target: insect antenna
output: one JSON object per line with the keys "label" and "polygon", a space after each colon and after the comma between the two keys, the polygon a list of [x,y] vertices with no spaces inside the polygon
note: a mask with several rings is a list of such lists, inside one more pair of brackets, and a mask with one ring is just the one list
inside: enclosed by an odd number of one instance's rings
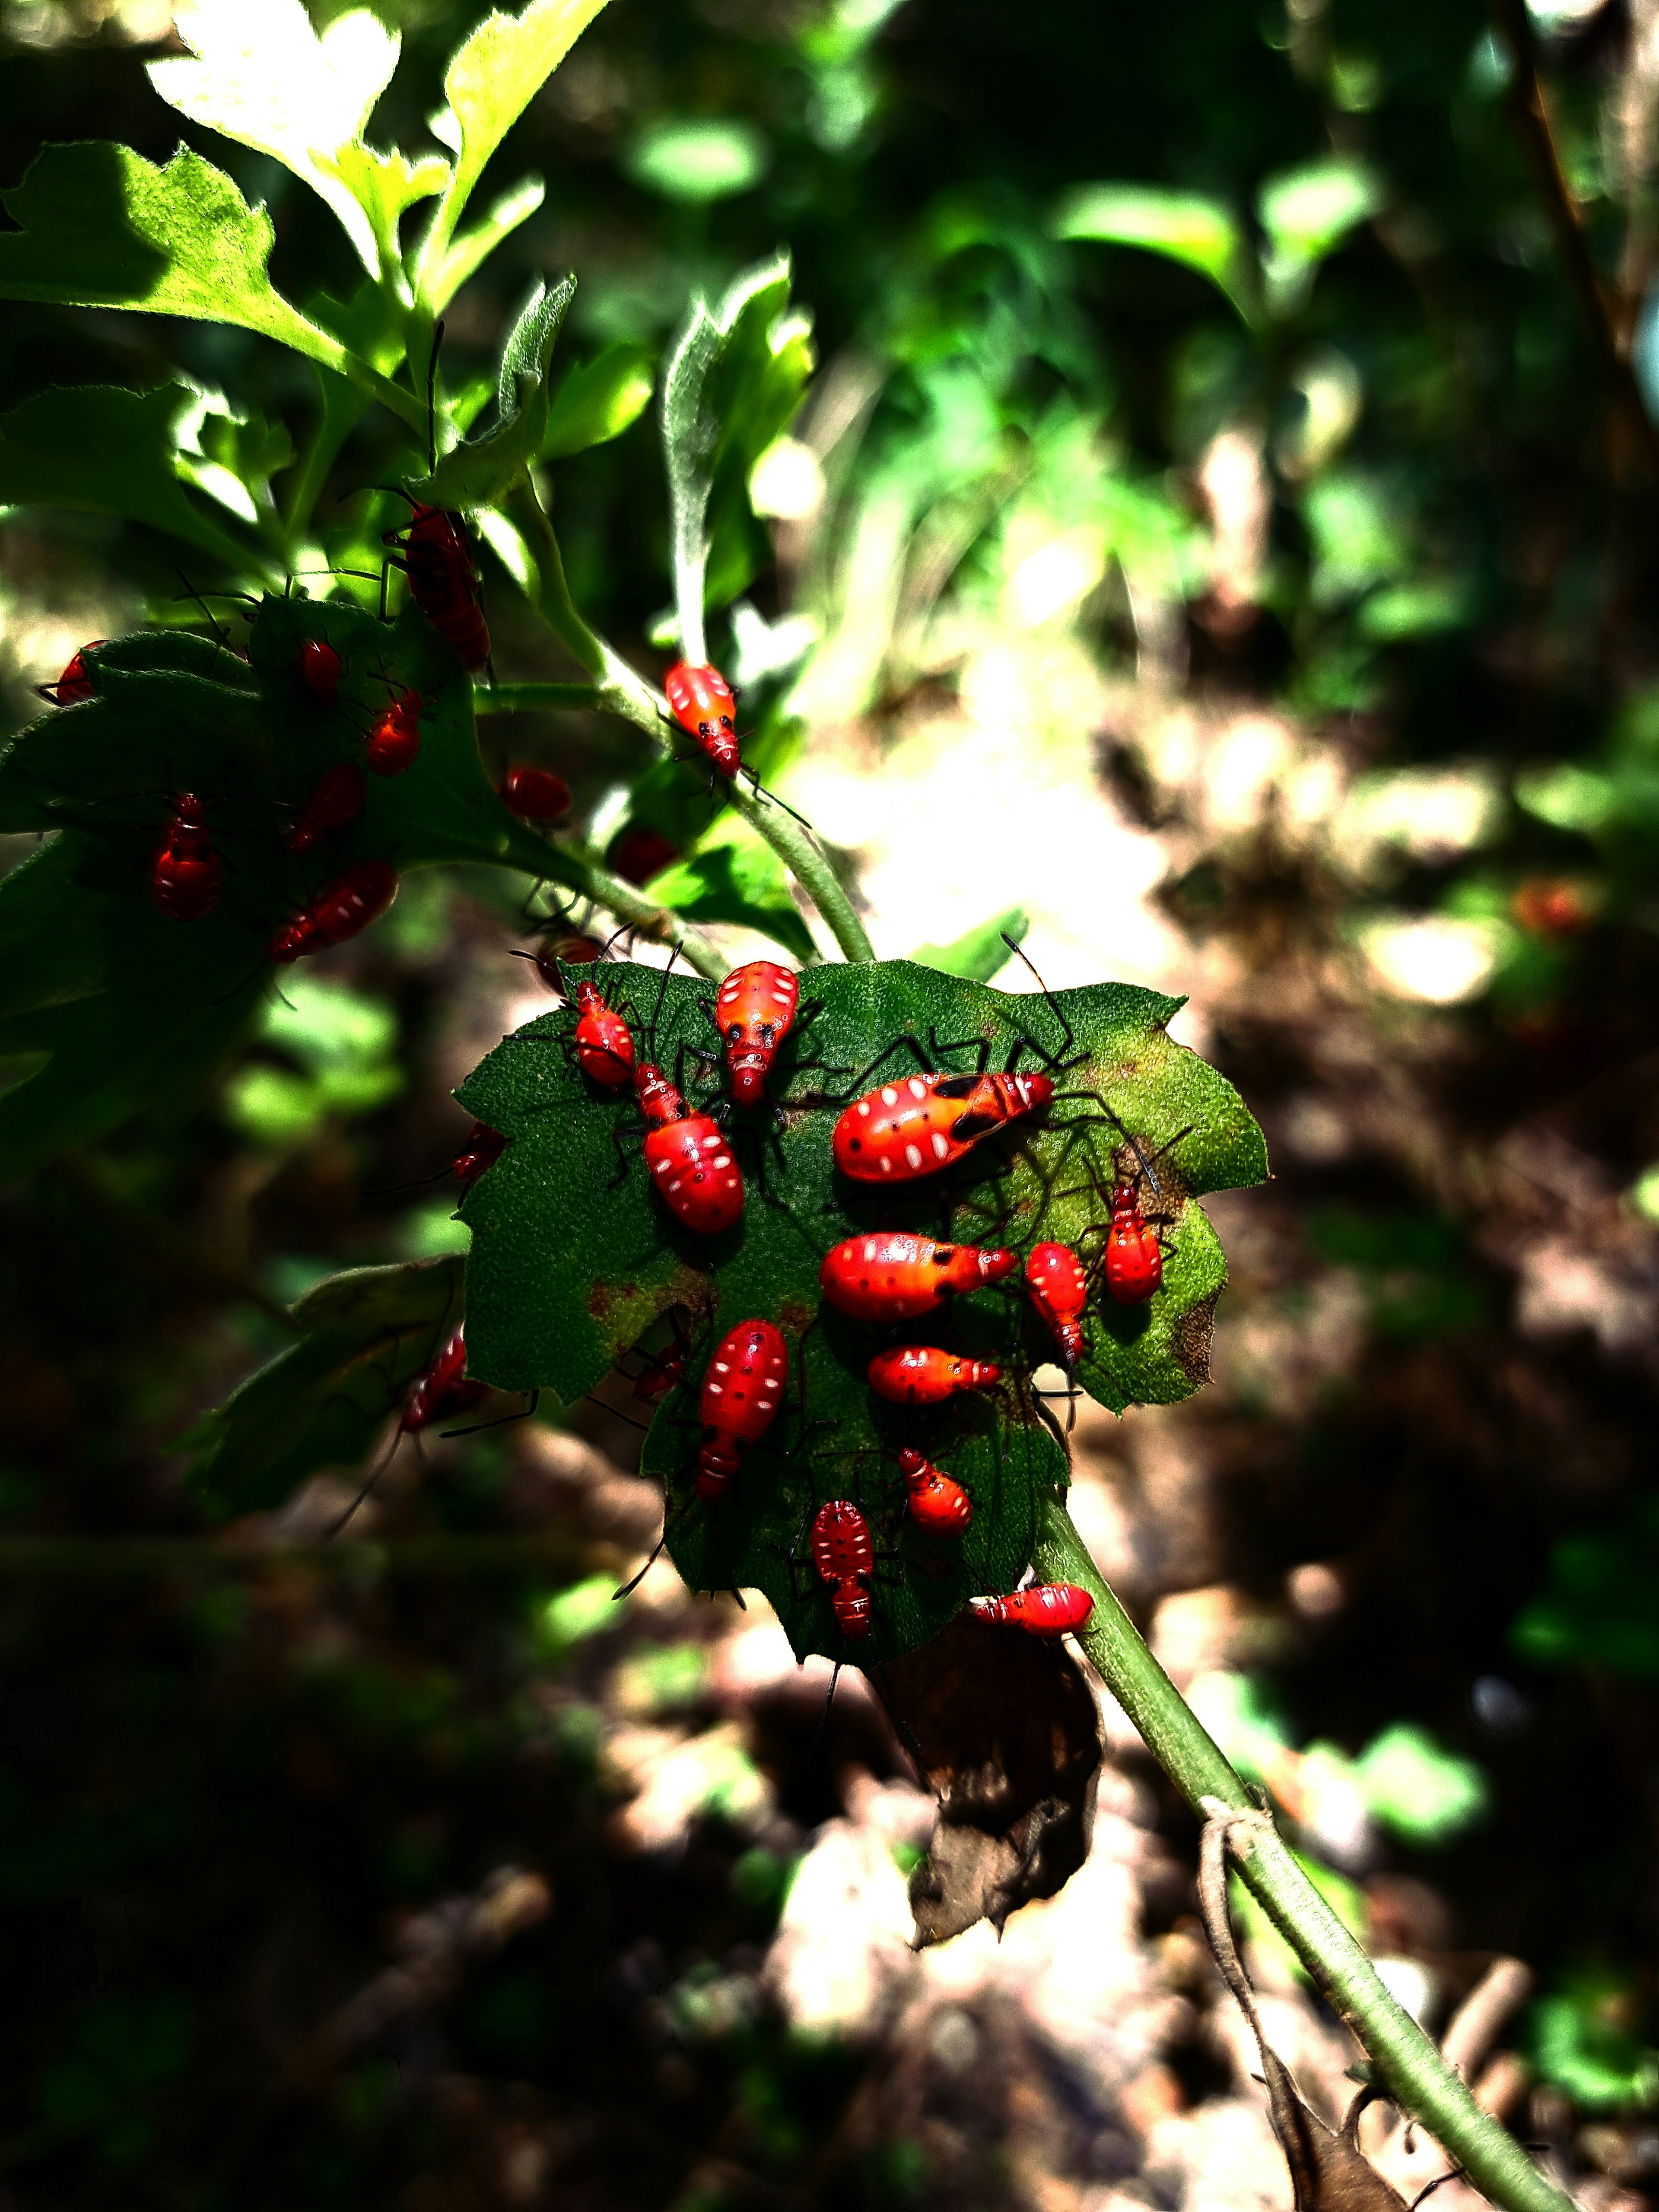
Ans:
{"label": "insect antenna", "polygon": [[390,1444],[352,1501],[325,1532],[324,1541],[331,1542],[337,1539],[368,1498],[395,1455],[404,1432],[400,1423],[394,1433]]}
{"label": "insect antenna", "polygon": [[219,647],[229,650],[228,635],[212,615],[203,594],[191,585],[181,568],[174,570],[185,587],[183,596],[193,600],[200,608],[214,633]]}
{"label": "insect antenna", "polygon": [[1005,931],[1000,933],[1005,944],[1024,964],[1036,982],[1040,990],[1063,1032],[1062,1042],[1057,1053],[1045,1055],[1052,1066],[1060,1065],[1075,1043],[1075,1032],[1051,990],[1018,942]]}

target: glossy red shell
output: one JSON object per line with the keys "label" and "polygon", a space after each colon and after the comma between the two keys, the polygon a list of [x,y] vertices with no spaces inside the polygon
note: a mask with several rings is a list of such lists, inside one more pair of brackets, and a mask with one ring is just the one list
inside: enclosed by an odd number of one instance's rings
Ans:
{"label": "glossy red shell", "polygon": [[665,1206],[684,1226],[700,1236],[715,1236],[734,1226],[742,1217],[744,1196],[742,1176],[726,1133],[707,1115],[689,1115],[648,1130],[641,1146],[649,1178]]}
{"label": "glossy red shell", "polygon": [[898,1322],[932,1311],[953,1292],[967,1292],[1007,1276],[1018,1264],[1017,1255],[1003,1249],[945,1244],[908,1231],[876,1231],[851,1238],[833,1248],[820,1265],[820,1282],[827,1300],[841,1312],[870,1322]]}
{"label": "glossy red shell", "polygon": [[696,740],[714,767],[721,774],[734,777],[742,763],[735,729],[735,701],[727,684],[715,667],[678,662],[664,677],[664,691],[672,713],[682,727]]}
{"label": "glossy red shell", "polygon": [[870,1633],[872,1601],[868,1584],[874,1564],[874,1550],[868,1523],[857,1505],[848,1500],[831,1500],[820,1506],[811,1525],[810,1545],[814,1568],[829,1588],[831,1607],[838,1626],[848,1638],[860,1638]]}
{"label": "glossy red shell", "polygon": [[94,686],[86,657],[108,642],[101,638],[90,641],[72,655],[55,684],[40,686],[42,695],[61,708],[82,702],[94,696]]}
{"label": "glossy red shell", "polygon": [[963,1392],[992,1387],[1000,1380],[1001,1370],[996,1365],[962,1357],[933,1346],[904,1346],[878,1352],[869,1362],[866,1381],[877,1395],[890,1402],[911,1407],[936,1405]]}
{"label": "glossy red shell", "polygon": [[411,500],[411,516],[406,526],[384,533],[384,543],[399,549],[413,600],[470,669],[483,665],[489,653],[489,635],[480,605],[478,580],[470,544],[459,514]]}
{"label": "glossy red shell", "polygon": [[961,1485],[914,1448],[902,1448],[896,1455],[897,1468],[907,1489],[909,1516],[917,1525],[931,1534],[957,1534],[972,1521],[972,1502]]}
{"label": "glossy red shell", "polygon": [[1091,1595],[1075,1585],[1034,1585],[1009,1595],[971,1599],[970,1610],[983,1620],[1018,1628],[1038,1637],[1053,1637],[1079,1629],[1086,1624],[1095,1607]]}
{"label": "glossy red shell", "polygon": [[579,1016],[574,1033],[575,1061],[584,1074],[605,1088],[622,1088],[635,1079],[635,1042],[626,1020],[607,1005],[597,984],[586,981],[575,985],[574,996]]}
{"label": "glossy red shell", "polygon": [[283,841],[291,853],[302,854],[312,849],[325,835],[346,825],[362,811],[367,793],[363,770],[355,763],[341,763],[327,769],[316,783],[296,823]]}
{"label": "glossy red shell", "polygon": [[151,896],[157,908],[173,919],[192,921],[204,918],[218,902],[222,866],[211,844],[204,809],[196,795],[181,792],[173,801],[174,813],[151,864]]}
{"label": "glossy red shell", "polygon": [[508,1140],[503,1134],[475,1120],[453,1161],[453,1172],[464,1194],[502,1156]]}
{"label": "glossy red shell", "polygon": [[345,871],[312,902],[277,931],[270,941],[268,953],[272,961],[283,965],[346,940],[369,927],[392,904],[398,884],[396,871],[382,860],[365,860]]}
{"label": "glossy red shell", "polygon": [[1016,1119],[1047,1105],[1054,1095],[1052,1078],[1038,1073],[988,1073],[983,1076],[915,1073],[884,1085],[854,1101],[838,1117],[831,1138],[835,1165],[851,1180],[866,1182],[902,1182],[935,1174],[965,1157],[974,1146]]}
{"label": "glossy red shell", "polygon": [[781,1331],[769,1321],[750,1319],[738,1323],[715,1348],[703,1377],[699,1409],[704,1433],[698,1454],[697,1496],[705,1499],[717,1498],[737,1472],[744,1452],[769,1429],[781,1405],[787,1378],[787,1347]]}
{"label": "glossy red shell", "polygon": [[1109,1295],[1119,1303],[1141,1303],[1150,1298],[1162,1285],[1164,1261],[1157,1231],[1142,1216],[1135,1186],[1121,1182],[1114,1192],[1110,1222],[1106,1240],[1103,1270]]}
{"label": "glossy red shell", "polygon": [[319,698],[330,704],[335,702],[342,671],[341,658],[335,649],[324,640],[308,639],[301,642],[299,658],[300,673],[304,683]]}
{"label": "glossy red shell", "polygon": [[406,773],[418,757],[421,747],[419,724],[423,703],[420,693],[410,689],[398,695],[374,720],[366,744],[365,760],[369,771],[386,779]]}
{"label": "glossy red shell", "polygon": [[488,1395],[489,1385],[465,1376],[466,1353],[463,1328],[458,1328],[434,1364],[417,1379],[409,1395],[399,1425],[401,1431],[409,1433],[425,1429],[453,1414],[469,1410]]}
{"label": "glossy red shell", "polygon": [[550,771],[531,765],[509,766],[498,787],[498,793],[509,810],[522,819],[536,822],[553,822],[560,819],[570,811],[573,793],[563,778]]}
{"label": "glossy red shell", "polygon": [[1036,1244],[1027,1255],[1024,1270],[1028,1291],[1037,1312],[1054,1336],[1067,1369],[1076,1366],[1084,1349],[1082,1319],[1087,1304],[1088,1277],[1082,1262],[1072,1248],[1055,1242]]}
{"label": "glossy red shell", "polygon": [[761,1100],[776,1050],[793,1024],[800,993],[795,974],[778,963],[758,959],[735,969],[722,981],[715,1000],[715,1019],[725,1048],[733,1100],[750,1105]]}

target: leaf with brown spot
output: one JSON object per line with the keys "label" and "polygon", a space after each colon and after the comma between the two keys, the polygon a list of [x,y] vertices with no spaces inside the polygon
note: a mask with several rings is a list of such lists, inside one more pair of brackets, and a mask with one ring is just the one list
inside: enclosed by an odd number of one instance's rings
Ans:
{"label": "leaf with brown spot", "polygon": [[1028,1637],[963,1614],[927,1646],[887,1666],[876,1682],[939,1801],[928,1856],[914,1872],[909,1890],[918,1948],[943,1941],[987,1917],[1000,1932],[1010,1913],[1026,1902],[1054,1895],[1087,1857],[1102,1751],[1098,1711],[1084,1674],[1061,1644]]}

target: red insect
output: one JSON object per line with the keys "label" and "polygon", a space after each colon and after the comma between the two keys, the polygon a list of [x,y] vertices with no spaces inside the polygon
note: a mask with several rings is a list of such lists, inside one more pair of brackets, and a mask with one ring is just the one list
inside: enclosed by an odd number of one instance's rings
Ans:
{"label": "red insect", "polygon": [[672,1349],[657,1354],[640,1353],[646,1364],[635,1383],[632,1395],[635,1401],[653,1405],[660,1403],[684,1378],[689,1353],[688,1346],[676,1323],[676,1342]]}
{"label": "red insect", "polygon": [[960,1484],[913,1448],[905,1447],[897,1453],[896,1464],[908,1494],[908,1512],[913,1521],[929,1534],[959,1534],[970,1522],[973,1510],[970,1498]]}
{"label": "red insect", "polygon": [[771,961],[753,961],[732,971],[722,982],[713,1006],[704,1000],[725,1044],[733,1101],[744,1106],[760,1103],[776,1051],[794,1023],[799,1000],[799,981],[790,970]]}
{"label": "red insect", "polygon": [[332,647],[322,640],[308,639],[302,642],[300,652],[300,673],[304,683],[319,697],[331,705],[336,701],[342,669],[340,656]]}
{"label": "red insect", "polygon": [[416,1381],[410,1393],[398,1424],[399,1435],[422,1431],[453,1414],[469,1410],[488,1395],[490,1385],[465,1376],[466,1350],[463,1327],[457,1328],[436,1359]]}
{"label": "red insect", "polygon": [[94,696],[93,672],[86,657],[109,641],[100,638],[88,641],[73,654],[55,684],[41,684],[36,688],[40,696],[50,702],[61,707],[82,702]]}
{"label": "red insect", "polygon": [[405,570],[411,598],[470,670],[482,666],[489,659],[491,641],[481,606],[478,579],[465,526],[459,514],[421,502],[403,491],[412,510],[409,523],[382,534],[391,563]]}
{"label": "red insect", "polygon": [[742,764],[735,726],[735,700],[720,672],[710,665],[692,665],[684,661],[675,664],[664,677],[664,691],[672,713],[682,727],[695,738],[715,770],[730,779],[736,776]]}
{"label": "red insect", "polygon": [[1060,1346],[1064,1366],[1069,1370],[1076,1367],[1084,1350],[1083,1319],[1088,1296],[1088,1273],[1073,1249],[1057,1243],[1043,1243],[1034,1247],[1026,1257],[1024,1272],[1028,1291],[1036,1310]]}
{"label": "red insect", "polygon": [[475,1120],[454,1157],[452,1170],[464,1195],[501,1156],[509,1140],[503,1134]]}
{"label": "red insect", "polygon": [[655,1064],[646,1062],[634,1069],[634,1083],[647,1125],[642,1150],[650,1180],[669,1209],[684,1225],[699,1236],[715,1236],[734,1226],[741,1218],[745,1197],[742,1176],[727,1137],[710,1116],[690,1112],[679,1090]]}
{"label": "red insect", "polygon": [[829,1501],[820,1507],[811,1524],[810,1547],[813,1567],[829,1588],[830,1602],[836,1623],[848,1638],[868,1636],[872,1624],[871,1579],[874,1566],[874,1547],[867,1521],[856,1504],[845,1499]]}
{"label": "red insect", "polygon": [[369,771],[386,778],[398,776],[412,767],[419,754],[421,744],[419,723],[423,702],[420,694],[412,689],[398,693],[376,719],[367,738],[365,757]]}
{"label": "red insect", "polygon": [[831,1142],[835,1164],[850,1180],[868,1182],[907,1181],[939,1172],[965,1157],[974,1146],[1014,1120],[1047,1106],[1055,1096],[1055,1082],[1047,1074],[1008,1072],[970,1074],[913,1073],[868,1093],[845,1109],[836,1123]]}
{"label": "red insect", "polygon": [[534,822],[555,822],[570,811],[573,794],[565,781],[555,773],[531,765],[509,766],[498,787],[498,793],[509,810],[521,818]]}
{"label": "red insect", "polygon": [[1103,1266],[1109,1293],[1117,1303],[1142,1303],[1152,1297],[1163,1281],[1164,1257],[1157,1228],[1144,1218],[1136,1182],[1127,1180],[1119,1182],[1112,1194],[1111,1214],[1103,1255]]}
{"label": "red insect", "polygon": [[1004,1249],[943,1243],[908,1231],[877,1231],[854,1237],[833,1248],[820,1265],[820,1283],[830,1304],[855,1318],[878,1322],[904,1321],[931,1311],[952,1293],[967,1292],[1006,1277],[1018,1266],[1018,1255]]}
{"label": "red insect", "polygon": [[354,763],[341,763],[325,770],[313,788],[297,821],[283,841],[289,852],[301,854],[313,848],[325,835],[344,826],[360,813],[364,804],[366,787],[362,769]]}
{"label": "red insect", "polygon": [[883,1400],[908,1407],[934,1406],[966,1391],[992,1388],[1000,1381],[1001,1370],[994,1364],[964,1358],[931,1346],[903,1346],[877,1353],[869,1363],[866,1377],[870,1387]]}
{"label": "red insect", "polygon": [[982,1620],[1006,1626],[1016,1626],[1038,1637],[1053,1637],[1081,1628],[1088,1621],[1095,1605],[1091,1595],[1075,1585],[1032,1585],[1009,1595],[970,1599],[969,1609]]}
{"label": "red insect", "polygon": [[307,906],[285,923],[270,940],[269,957],[282,965],[344,941],[366,929],[387,909],[396,895],[398,878],[395,870],[383,860],[362,860],[343,872]]}
{"label": "red insect", "polygon": [[218,902],[222,866],[211,844],[204,803],[191,793],[179,793],[173,801],[173,813],[151,865],[151,896],[161,911],[174,919],[191,921],[204,918]]}
{"label": "red insect", "polygon": [[579,1017],[571,1040],[575,1062],[584,1074],[604,1087],[620,1090],[635,1079],[635,1046],[626,1019],[609,1006],[597,984],[589,980],[575,983],[573,995]]}
{"label": "red insect", "polygon": [[752,1319],[740,1322],[717,1346],[704,1376],[699,1404],[703,1436],[699,1448],[696,1496],[709,1502],[719,1498],[738,1470],[744,1452],[769,1430],[781,1406],[787,1378],[787,1349],[781,1331],[769,1321]]}

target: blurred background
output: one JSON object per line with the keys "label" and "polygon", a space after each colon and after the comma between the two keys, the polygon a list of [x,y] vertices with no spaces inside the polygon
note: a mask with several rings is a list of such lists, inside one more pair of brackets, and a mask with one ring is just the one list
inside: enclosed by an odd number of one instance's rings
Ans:
{"label": "blurred background", "polygon": [[[1493,2000],[1463,2053],[1480,2092],[1596,2212],[1638,2212],[1659,2194],[1659,1492],[1653,1443],[1659,1370],[1659,14],[1651,0],[1254,0],[1164,9],[968,0],[612,0],[512,134],[500,173],[544,172],[548,198],[451,314],[448,358],[483,366],[534,273],[576,270],[568,358],[629,342],[653,361],[691,292],[787,242],[821,364],[804,410],[754,477],[776,556],[723,633],[738,679],[793,687],[772,780],[850,860],[883,954],[940,946],[1017,908],[1050,982],[1115,978],[1189,994],[1174,1033],[1218,1060],[1267,1129],[1275,1180],[1209,1203],[1231,1259],[1211,1389],[1182,1407],[1078,1420],[1076,1515],[1106,1573],[1403,1998],[1437,2033],[1482,1978]],[[1288,2182],[1194,1918],[1194,1827],[1114,1711],[1090,1863],[1056,1899],[917,1955],[904,1894],[932,1808],[856,1679],[816,1740],[828,1668],[797,1671],[765,1607],[691,1601],[665,1565],[613,1605],[660,1525],[628,1422],[592,1404],[397,1456],[363,1516],[374,1559],[270,1554],[321,1534],[356,1486],[326,1470],[271,1510],[216,1524],[169,1446],[290,1334],[288,1304],[332,1270],[463,1249],[447,1166],[466,1123],[447,1094],[504,1029],[548,1006],[510,878],[420,875],[371,937],[311,963],[222,1083],[4,1193],[0,1267],[0,2206],[1029,2206],[1036,2212],[1289,2206]],[[159,159],[184,137],[272,205],[289,295],[350,281],[333,223],[283,170],[180,123],[140,66],[172,44],[167,0],[5,0],[0,183],[15,183],[41,141],[114,137]],[[178,547],[102,517],[29,511],[0,520],[0,672],[13,727],[79,644],[170,613]],[[57,383],[156,384],[173,361],[277,420],[312,405],[308,373],[241,331],[14,307],[0,326],[0,406]],[[577,601],[644,668],[667,592],[662,477],[652,416],[559,471],[558,520]],[[675,859],[627,817],[645,740],[595,719],[489,720],[484,749],[558,768],[616,866],[642,881]],[[1340,2110],[1353,2048],[1259,1928],[1249,1946],[1276,2043],[1321,2110]],[[471,4],[387,0],[405,45],[379,133],[415,145]],[[568,672],[492,567],[496,665],[511,678]],[[1445,2165],[1379,2122],[1368,2139],[1409,2199]],[[340,495],[375,476],[372,428],[340,459]]]}

